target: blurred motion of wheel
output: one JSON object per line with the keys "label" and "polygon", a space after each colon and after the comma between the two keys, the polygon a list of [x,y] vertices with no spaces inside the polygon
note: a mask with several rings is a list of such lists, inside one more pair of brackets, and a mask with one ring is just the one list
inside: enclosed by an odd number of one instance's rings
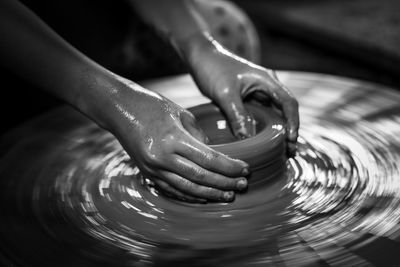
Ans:
{"label": "blurred motion of wheel", "polygon": [[[285,173],[281,177],[237,197],[234,203],[191,204],[173,200],[156,191],[129,158],[114,137],[69,107],[58,108],[9,132],[0,139],[0,249],[11,266],[284,266],[400,266],[400,260],[400,138],[400,92],[374,84],[331,76],[310,73],[278,72],[279,79],[291,89],[300,102],[301,127],[297,156],[287,161]],[[188,75],[149,82],[147,86],[187,108],[208,102],[200,94]]]}

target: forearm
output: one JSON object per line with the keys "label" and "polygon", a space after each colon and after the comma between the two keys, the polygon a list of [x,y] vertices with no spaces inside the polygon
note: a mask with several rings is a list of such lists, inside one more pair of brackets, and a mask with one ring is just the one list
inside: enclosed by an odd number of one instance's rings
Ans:
{"label": "forearm", "polygon": [[174,47],[183,58],[185,61],[188,55],[192,50],[195,45],[202,41],[206,42],[209,31],[207,24],[203,19],[200,13],[196,10],[194,0],[170,0],[166,1],[160,0],[127,0],[139,14],[143,20],[154,28],[162,35],[169,40]]}
{"label": "forearm", "polygon": [[52,30],[33,13],[17,1],[13,0],[4,0],[0,2],[0,35],[2,39],[0,43],[0,63],[24,79],[32,83],[58,97],[76,107],[85,113],[88,113],[88,108],[83,99],[88,99],[98,95],[96,85],[96,77],[101,73],[107,73],[104,69],[86,57],[70,45]]}

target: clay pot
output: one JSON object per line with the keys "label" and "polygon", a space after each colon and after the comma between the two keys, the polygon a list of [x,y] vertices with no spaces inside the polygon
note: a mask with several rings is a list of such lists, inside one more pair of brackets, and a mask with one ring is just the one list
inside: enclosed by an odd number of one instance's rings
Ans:
{"label": "clay pot", "polygon": [[204,131],[210,140],[209,144],[212,148],[225,154],[233,158],[240,159],[248,163],[250,166],[251,173],[249,177],[249,185],[254,187],[255,184],[263,183],[268,181],[275,177],[281,177],[286,169],[285,136],[285,125],[282,118],[275,109],[256,103],[245,103],[247,110],[254,116],[256,123],[256,135],[243,140],[239,140],[232,134],[227,119],[217,106],[211,103],[191,107],[189,110],[196,117],[198,124]]}

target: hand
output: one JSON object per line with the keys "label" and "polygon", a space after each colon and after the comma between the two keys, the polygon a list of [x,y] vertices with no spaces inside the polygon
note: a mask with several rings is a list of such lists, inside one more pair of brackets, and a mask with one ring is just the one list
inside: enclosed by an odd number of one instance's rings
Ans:
{"label": "hand", "polygon": [[213,150],[203,143],[206,139],[205,135],[196,125],[195,119],[191,113],[165,98],[138,85],[119,77],[116,83],[110,86],[114,90],[104,99],[109,99],[103,113],[103,125],[115,135],[127,152],[135,161],[144,176],[150,179],[165,192],[175,197],[189,201],[201,202],[212,201],[219,201],[228,202],[234,200],[234,191],[246,189],[248,181],[243,176],[248,175],[248,165],[241,161],[232,159],[218,152]]}
{"label": "hand", "polygon": [[198,38],[192,45],[188,60],[192,75],[203,94],[207,96],[219,105],[229,120],[232,130],[236,137],[241,138],[245,138],[255,134],[253,119],[243,105],[243,99],[251,95],[252,98],[262,101],[271,101],[282,111],[283,115],[287,122],[287,131],[288,151],[290,155],[295,152],[299,126],[298,103],[289,90],[278,81],[274,72],[252,63],[231,53],[225,49],[215,41],[210,38]]}

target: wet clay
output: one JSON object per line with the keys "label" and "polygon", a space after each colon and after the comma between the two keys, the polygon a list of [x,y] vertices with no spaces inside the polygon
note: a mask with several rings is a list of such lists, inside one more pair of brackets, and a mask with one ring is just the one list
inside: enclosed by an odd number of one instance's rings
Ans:
{"label": "wet clay", "polygon": [[[400,218],[400,127],[400,92],[366,83],[323,75],[286,72],[280,72],[280,80],[293,91],[300,103],[301,128],[297,155],[286,162],[285,170],[281,176],[238,196],[233,203],[190,204],[165,197],[146,185],[146,181],[113,136],[70,108],[60,108],[27,123],[2,137],[0,143],[0,236],[1,260],[19,266],[353,266],[400,266],[399,224]],[[187,76],[148,84],[150,88],[187,107],[205,103]]]}
{"label": "wet clay", "polygon": [[209,146],[233,158],[242,160],[248,163],[250,167],[251,173],[249,177],[249,190],[255,190],[267,183],[272,179],[282,177],[286,169],[285,138],[285,124],[282,117],[274,108],[255,102],[249,102],[244,105],[254,119],[256,135],[239,141],[233,134],[228,123],[227,119],[217,106],[211,103],[199,105],[188,109],[195,116],[199,126],[209,138]]}

